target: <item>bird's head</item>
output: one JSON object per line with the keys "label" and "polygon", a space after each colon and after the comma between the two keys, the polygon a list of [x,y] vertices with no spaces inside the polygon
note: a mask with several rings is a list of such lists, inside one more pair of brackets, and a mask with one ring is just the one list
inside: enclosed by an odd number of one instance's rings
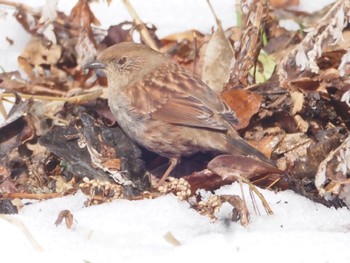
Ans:
{"label": "bird's head", "polygon": [[167,58],[162,54],[147,47],[147,46],[130,42],[119,43],[106,49],[97,56],[96,60],[83,66],[83,69],[100,69],[106,74],[108,81],[108,85],[110,86],[122,88],[143,77],[148,72]]}

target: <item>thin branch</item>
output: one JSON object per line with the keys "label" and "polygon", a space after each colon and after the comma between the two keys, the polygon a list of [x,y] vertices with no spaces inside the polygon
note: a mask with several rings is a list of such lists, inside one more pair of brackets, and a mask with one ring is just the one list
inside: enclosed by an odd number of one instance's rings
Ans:
{"label": "thin branch", "polygon": [[131,4],[129,0],[123,0],[123,2],[125,5],[129,13],[132,17],[134,19],[134,23],[141,28],[140,31],[141,34],[146,44],[153,49],[158,51],[159,50],[157,45],[156,43],[147,29],[143,22],[140,18]]}
{"label": "thin branch", "polygon": [[[103,89],[98,89],[85,94],[75,96],[67,98],[63,97],[48,96],[38,95],[34,95],[19,93],[17,93],[19,96],[25,99],[43,100],[48,101],[58,101],[69,102],[74,104],[78,104],[91,100],[93,100],[100,97],[103,93]],[[11,93],[0,93],[0,98],[13,97],[15,97],[15,94]]]}
{"label": "thin branch", "polygon": [[43,249],[36,239],[33,236],[28,229],[20,219],[16,218],[6,215],[0,215],[0,218],[18,227],[23,233],[32,245],[36,251],[43,251]]}

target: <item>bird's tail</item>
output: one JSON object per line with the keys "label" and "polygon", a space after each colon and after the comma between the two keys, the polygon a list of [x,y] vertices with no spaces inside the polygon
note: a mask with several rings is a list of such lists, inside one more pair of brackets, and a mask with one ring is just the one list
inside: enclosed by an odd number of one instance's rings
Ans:
{"label": "bird's tail", "polygon": [[239,154],[248,156],[252,156],[257,158],[261,161],[273,166],[276,166],[274,162],[258,150],[254,148],[254,147],[250,145],[241,138],[230,138],[229,141],[230,146],[229,144],[230,153],[233,154]]}

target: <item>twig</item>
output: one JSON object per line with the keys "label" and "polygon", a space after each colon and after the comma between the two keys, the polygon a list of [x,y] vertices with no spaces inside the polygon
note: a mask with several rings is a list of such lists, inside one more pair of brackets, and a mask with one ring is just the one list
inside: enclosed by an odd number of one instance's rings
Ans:
{"label": "twig", "polygon": [[257,215],[261,215],[258,205],[257,206],[255,195],[254,195],[252,190],[250,189],[249,188],[249,193],[252,201],[253,207],[254,210]]}
{"label": "twig", "polygon": [[33,8],[27,5],[20,3],[18,3],[10,1],[4,0],[0,0],[0,5],[4,5],[14,7],[18,9],[24,9],[26,12],[34,14],[36,13]]}
{"label": "twig", "polygon": [[[207,2],[212,13],[216,21],[217,27],[222,29],[222,31],[224,31],[222,27],[222,24],[220,18],[219,20],[212,5],[211,4],[210,0],[207,0]],[[232,46],[226,36],[225,37],[225,38],[232,52],[233,54],[234,52],[234,50]]]}
{"label": "twig", "polygon": [[129,13],[132,17],[134,20],[135,24],[141,28],[140,31],[141,34],[146,44],[153,49],[158,51],[159,50],[157,45],[149,32],[145,26],[143,22],[138,15],[133,7],[129,1],[130,0],[123,0],[123,2],[125,5]]}
{"label": "twig", "polygon": [[268,215],[269,214],[273,214],[273,213],[272,209],[271,209],[263,195],[259,192],[255,186],[255,185],[252,184],[248,178],[244,177],[237,173],[228,173],[230,174],[226,174],[225,177],[229,177],[232,176],[242,181],[247,184],[254,193],[258,196],[262,203]]}
{"label": "twig", "polygon": [[[75,104],[80,104],[80,103],[95,99],[100,97],[103,93],[102,89],[98,89],[85,94],[75,96],[67,98],[63,97],[48,96],[38,95],[33,95],[20,93],[16,93],[21,97],[27,99],[41,100],[52,101],[58,101],[69,102]],[[0,98],[5,97],[3,98],[10,97],[14,97],[16,96],[12,93],[0,93]]]}
{"label": "twig", "polygon": [[210,0],[207,0],[207,2],[212,13],[215,19],[217,24],[220,24],[221,27],[221,22],[218,18],[213,7],[212,6],[210,2]]}
{"label": "twig", "polygon": [[6,101],[2,99],[0,99],[0,113],[3,118],[6,119],[7,115],[7,114],[3,101]]}
{"label": "twig", "polygon": [[198,47],[197,42],[197,36],[196,32],[193,32],[193,36],[194,50],[194,55],[193,70],[194,75],[196,70],[197,64]]}
{"label": "twig", "polygon": [[28,199],[39,200],[43,200],[55,198],[64,196],[66,194],[64,193],[51,193],[43,194],[25,193],[18,193],[14,192],[12,193],[4,193],[0,194],[0,197],[3,198],[16,199],[14,198],[23,199]]}
{"label": "twig", "polygon": [[18,227],[23,233],[32,245],[36,251],[43,251],[43,249],[33,236],[28,229],[20,219],[16,218],[6,215],[0,215],[0,218]]}
{"label": "twig", "polygon": [[229,81],[224,89],[227,90],[231,89],[233,87],[238,88],[236,87],[242,88],[247,86],[251,84],[249,80],[249,73],[250,69],[255,68],[256,62],[258,58],[261,48],[262,44],[261,38],[262,30],[265,26],[268,9],[268,5],[267,0],[261,0],[254,4],[255,5],[251,4],[249,13],[246,17],[245,22],[243,25],[241,42],[240,47],[239,54],[237,54],[237,58],[232,64]]}
{"label": "twig", "polygon": [[64,125],[68,125],[69,123],[69,121],[63,119],[58,117],[51,114],[48,114],[46,113],[44,114],[46,118],[60,122],[64,124]]}
{"label": "twig", "polygon": [[270,184],[265,188],[267,189],[271,189],[272,187],[273,186],[282,179],[280,178],[275,179],[271,184]]}

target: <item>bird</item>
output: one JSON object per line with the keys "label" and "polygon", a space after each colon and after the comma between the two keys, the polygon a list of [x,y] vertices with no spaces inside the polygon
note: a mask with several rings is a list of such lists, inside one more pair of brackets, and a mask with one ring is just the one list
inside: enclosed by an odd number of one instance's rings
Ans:
{"label": "bird", "polygon": [[109,47],[102,51],[95,60],[82,67],[87,70],[91,69],[102,70],[107,78],[108,86],[107,90],[108,104],[120,128],[136,143],[149,150],[169,159],[170,164],[164,174],[158,182],[157,186],[161,186],[169,175],[179,162],[182,156],[188,156],[198,152],[214,152],[250,156],[254,157],[265,163],[273,165],[273,161],[242,139],[234,127],[238,122],[235,112],[206,84],[197,76],[177,63],[166,55],[150,48],[145,45],[131,42],[122,42]]}

